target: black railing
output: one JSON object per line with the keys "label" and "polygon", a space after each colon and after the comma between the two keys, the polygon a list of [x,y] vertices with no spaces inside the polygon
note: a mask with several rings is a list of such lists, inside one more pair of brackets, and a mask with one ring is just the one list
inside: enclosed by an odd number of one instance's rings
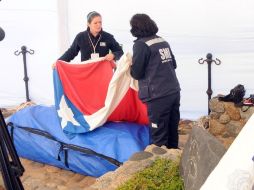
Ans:
{"label": "black railing", "polygon": [[34,50],[30,50],[28,51],[26,46],[22,46],[21,49],[21,51],[18,51],[18,50],[13,53],[17,56],[21,54],[21,52],[23,56],[24,72],[24,79],[23,79],[25,83],[26,99],[27,103],[28,102],[30,101],[29,94],[28,82],[29,80],[27,73],[26,55],[26,53],[33,54],[34,54]]}
{"label": "black railing", "polygon": [[206,55],[206,59],[205,60],[202,58],[198,60],[199,64],[204,64],[206,62],[208,65],[208,88],[206,92],[208,96],[208,114],[210,113],[209,102],[211,98],[212,93],[213,93],[211,86],[211,67],[212,63],[216,63],[214,64],[219,65],[221,64],[221,61],[220,60],[216,58],[215,60],[212,59],[212,55],[213,54],[209,53]]}

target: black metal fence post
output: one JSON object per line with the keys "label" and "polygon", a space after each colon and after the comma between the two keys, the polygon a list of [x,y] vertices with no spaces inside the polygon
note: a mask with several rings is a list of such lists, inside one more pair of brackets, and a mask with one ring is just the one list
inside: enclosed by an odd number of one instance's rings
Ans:
{"label": "black metal fence post", "polygon": [[28,83],[29,79],[27,73],[26,57],[26,53],[28,53],[32,55],[33,53],[34,55],[34,50],[31,50],[31,49],[28,51],[26,46],[22,46],[21,49],[21,51],[18,51],[18,50],[13,53],[17,56],[20,55],[21,52],[23,56],[24,72],[24,79],[23,79],[25,83],[26,97],[26,101],[28,102],[30,101],[29,94]]}
{"label": "black metal fence post", "polygon": [[209,102],[211,98],[211,96],[213,92],[211,86],[211,67],[212,63],[216,63],[214,64],[219,65],[221,64],[221,61],[220,60],[216,58],[214,61],[212,58],[212,54],[210,53],[209,52],[206,56],[207,59],[203,60],[203,58],[202,58],[198,60],[199,64],[204,64],[206,61],[208,65],[208,88],[206,92],[208,96],[208,114],[210,114]]}

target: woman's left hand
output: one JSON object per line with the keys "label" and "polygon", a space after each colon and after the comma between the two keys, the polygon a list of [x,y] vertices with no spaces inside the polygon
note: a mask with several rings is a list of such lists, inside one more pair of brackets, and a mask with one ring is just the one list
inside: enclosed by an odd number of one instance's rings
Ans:
{"label": "woman's left hand", "polygon": [[114,54],[110,53],[108,54],[104,57],[106,61],[107,60],[110,61],[114,60],[115,57]]}

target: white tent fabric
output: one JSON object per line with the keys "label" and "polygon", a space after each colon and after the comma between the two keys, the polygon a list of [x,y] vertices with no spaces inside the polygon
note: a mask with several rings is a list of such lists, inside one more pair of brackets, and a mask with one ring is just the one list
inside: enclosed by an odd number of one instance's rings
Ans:
{"label": "white tent fabric", "polygon": [[[30,98],[38,104],[53,104],[53,90],[51,65],[69,46],[77,33],[86,29],[86,15],[91,11],[95,10],[101,13],[103,17],[103,30],[112,33],[123,46],[124,51],[132,53],[133,38],[130,33],[129,20],[134,13],[147,13],[154,19],[159,28],[159,34],[170,43],[178,63],[177,74],[182,88],[181,97],[181,117],[194,119],[207,114],[207,66],[198,64],[198,58],[204,58],[209,52],[222,61],[220,66],[212,64],[212,82],[213,96],[219,94],[228,94],[233,87],[240,83],[247,89],[246,96],[254,92],[253,79],[254,67],[253,63],[254,57],[254,2],[250,0],[186,0],[180,1],[176,0],[164,1],[160,0],[155,2],[145,0],[121,2],[114,0],[100,1],[74,0],[45,0],[40,2],[29,0],[0,1],[0,26],[7,32],[4,40],[0,42],[0,55],[1,59],[0,66],[0,107],[16,105],[25,101],[25,89],[23,80],[23,69],[22,56],[16,56],[12,53],[23,45],[36,51],[34,55],[27,55],[27,62],[29,81]],[[78,56],[73,62],[79,62]]]}
{"label": "white tent fabric", "polygon": [[216,189],[225,190],[252,190],[254,187],[254,142],[253,138],[254,134],[254,113],[252,116],[243,128],[239,134],[230,147],[224,155],[218,164],[212,172],[208,177],[206,181],[201,188],[201,190],[212,190]]}
{"label": "white tent fabric", "polygon": [[20,50],[23,45],[27,46],[28,50],[32,49],[35,51],[34,55],[27,54],[27,66],[29,81],[30,98],[37,103],[52,104],[53,100],[53,90],[52,71],[51,66],[55,61],[59,53],[57,20],[58,14],[56,1],[37,1],[27,0],[23,1],[13,0],[8,1],[0,1],[0,25],[5,31],[5,38],[0,43],[0,103],[0,107],[13,106],[18,105],[26,100],[25,91],[23,64],[22,54],[15,56],[13,51]]}

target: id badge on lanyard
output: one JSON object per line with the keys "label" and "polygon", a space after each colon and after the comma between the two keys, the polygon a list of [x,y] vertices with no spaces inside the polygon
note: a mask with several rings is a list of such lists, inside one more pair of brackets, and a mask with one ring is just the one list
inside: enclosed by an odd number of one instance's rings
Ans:
{"label": "id badge on lanyard", "polygon": [[101,34],[98,40],[95,45],[93,43],[91,39],[89,33],[88,35],[89,39],[91,44],[93,48],[93,53],[91,53],[91,58],[92,60],[95,59],[99,58],[99,53],[96,53],[95,50],[97,45],[101,38]]}
{"label": "id badge on lanyard", "polygon": [[95,59],[99,58],[99,53],[92,53],[91,55],[91,59]]}

